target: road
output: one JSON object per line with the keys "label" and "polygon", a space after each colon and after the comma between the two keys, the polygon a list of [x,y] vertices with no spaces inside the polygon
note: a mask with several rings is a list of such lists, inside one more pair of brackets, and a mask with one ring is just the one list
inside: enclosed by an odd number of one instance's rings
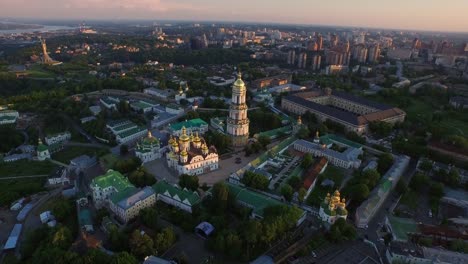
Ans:
{"label": "road", "polygon": [[[385,256],[386,248],[385,244],[379,241],[380,238],[377,232],[382,226],[385,222],[385,217],[391,213],[389,208],[393,208],[393,205],[398,202],[399,197],[394,190],[393,190],[376,213],[368,225],[368,228],[364,229],[359,229],[359,234],[367,236],[366,238],[375,244],[381,256]],[[416,170],[417,160],[412,158],[407,169],[401,178],[407,183],[410,181]]]}
{"label": "road", "polygon": [[62,113],[62,117],[77,131],[82,135],[89,141],[94,144],[100,144],[100,142],[93,136],[89,134],[79,125],[70,117],[67,115]]}

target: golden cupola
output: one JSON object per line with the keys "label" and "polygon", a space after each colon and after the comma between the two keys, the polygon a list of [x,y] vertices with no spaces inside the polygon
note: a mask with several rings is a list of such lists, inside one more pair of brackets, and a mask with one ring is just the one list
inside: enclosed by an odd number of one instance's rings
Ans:
{"label": "golden cupola", "polygon": [[182,133],[180,137],[179,138],[180,141],[184,143],[187,142],[189,142],[190,138],[187,134],[187,129],[184,127],[186,126],[182,127]]}

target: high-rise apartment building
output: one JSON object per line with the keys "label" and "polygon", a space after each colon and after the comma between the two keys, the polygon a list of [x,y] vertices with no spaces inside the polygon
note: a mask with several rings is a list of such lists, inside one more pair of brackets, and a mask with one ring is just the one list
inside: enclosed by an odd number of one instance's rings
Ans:
{"label": "high-rise apartment building", "polygon": [[298,68],[302,68],[302,69],[306,68],[307,62],[307,54],[304,52],[303,52],[299,54],[298,58],[298,62],[297,64]]}
{"label": "high-rise apartment building", "polygon": [[361,44],[354,47],[353,52],[353,59],[358,61],[358,63],[365,63],[367,59],[368,54],[368,50],[366,46]]}
{"label": "high-rise apartment building", "polygon": [[296,57],[295,50],[291,50],[288,52],[287,63],[287,64],[292,65],[294,65],[296,60]]}
{"label": "high-rise apartment building", "polygon": [[375,44],[369,48],[368,57],[368,62],[370,63],[374,63],[378,62],[380,54],[380,44],[376,43],[378,44]]}
{"label": "high-rise apartment building", "polygon": [[313,71],[315,71],[320,70],[321,66],[321,56],[317,54],[311,57],[311,67]]}

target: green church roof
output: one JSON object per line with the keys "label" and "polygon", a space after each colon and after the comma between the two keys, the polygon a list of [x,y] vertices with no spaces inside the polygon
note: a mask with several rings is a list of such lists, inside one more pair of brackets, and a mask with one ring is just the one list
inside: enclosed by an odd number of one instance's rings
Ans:
{"label": "green church roof", "polygon": [[47,151],[48,149],[48,147],[47,146],[43,144],[39,144],[37,148],[37,151],[40,152]]}

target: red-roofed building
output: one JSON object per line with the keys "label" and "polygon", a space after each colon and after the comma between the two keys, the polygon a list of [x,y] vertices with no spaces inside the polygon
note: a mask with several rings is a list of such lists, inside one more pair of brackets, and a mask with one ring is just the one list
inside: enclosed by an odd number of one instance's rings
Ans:
{"label": "red-roofed building", "polygon": [[316,180],[319,174],[323,173],[326,168],[328,164],[328,160],[324,157],[321,157],[320,160],[310,167],[307,171],[304,178],[303,186],[307,191],[307,192],[304,199],[306,199],[311,192],[315,186]]}

